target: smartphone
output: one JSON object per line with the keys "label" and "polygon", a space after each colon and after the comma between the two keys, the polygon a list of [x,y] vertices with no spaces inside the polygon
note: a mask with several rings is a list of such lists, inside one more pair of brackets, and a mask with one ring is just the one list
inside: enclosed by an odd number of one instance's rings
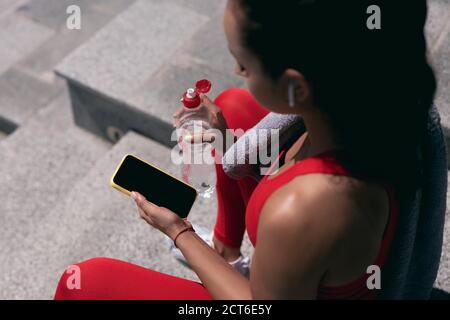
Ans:
{"label": "smartphone", "polygon": [[127,154],[123,158],[111,178],[111,186],[131,197],[131,191],[136,191],[143,195],[150,202],[169,209],[178,215],[182,218],[187,217],[197,197],[197,192],[195,188],[188,184],[176,178],[153,165],[131,154]]}

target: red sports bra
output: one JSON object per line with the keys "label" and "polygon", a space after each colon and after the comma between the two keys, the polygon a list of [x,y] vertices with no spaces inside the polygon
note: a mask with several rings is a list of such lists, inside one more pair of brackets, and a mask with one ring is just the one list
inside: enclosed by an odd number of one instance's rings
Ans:
{"label": "red sports bra", "polygon": [[[275,176],[268,179],[268,175],[264,176],[253,192],[249,200],[246,211],[246,227],[250,241],[255,247],[259,216],[265,202],[271,194],[297,176],[313,173],[320,173],[347,176],[351,176],[349,172],[342,166],[338,164],[332,151],[330,151],[299,161]],[[379,290],[368,290],[366,282],[370,274],[364,274],[359,278],[345,285],[329,287],[321,286],[318,289],[317,299],[375,299]],[[393,188],[388,184],[384,185],[389,198],[389,217],[379,252],[377,257],[373,264],[382,268],[385,262],[394,232],[398,213],[398,205]],[[270,172],[286,150],[282,150],[276,162],[270,167],[269,172]]]}

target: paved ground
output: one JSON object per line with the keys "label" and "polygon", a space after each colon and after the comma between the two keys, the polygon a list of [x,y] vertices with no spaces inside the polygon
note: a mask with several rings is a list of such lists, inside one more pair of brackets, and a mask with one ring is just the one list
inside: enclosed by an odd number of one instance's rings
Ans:
{"label": "paved ground", "polygon": [[[0,0],[0,42],[4,44],[0,49],[0,162],[0,223],[2,230],[0,237],[0,299],[44,299],[51,298],[59,273],[69,264],[96,256],[108,256],[126,260],[161,271],[196,280],[195,274],[175,262],[169,254],[162,235],[147,227],[135,218],[136,212],[131,202],[109,187],[108,178],[118,160],[126,152],[136,153],[179,175],[179,169],[165,163],[169,149],[136,133],[129,133],[117,144],[113,145],[77,127],[74,122],[65,83],[51,71],[72,53],[84,51],[76,49],[122,24],[124,17],[139,13],[137,9],[145,9],[145,4],[130,0]],[[105,88],[145,112],[150,112],[167,121],[171,111],[165,104],[173,94],[168,88],[172,88],[175,81],[182,87],[207,63],[214,66],[207,70],[206,76],[216,78],[221,87],[241,85],[231,77],[231,58],[217,36],[219,11],[225,0],[215,2],[200,0],[149,0],[168,8],[168,15],[175,14],[183,7],[190,12],[180,23],[195,24],[196,30],[189,48],[181,41],[178,58],[155,67],[150,60],[148,66],[157,70],[159,77],[151,79],[140,70],[128,69],[139,82],[132,83],[126,68],[122,71],[128,92],[120,92],[115,82],[99,81],[95,71],[109,72],[107,63],[89,66],[95,77],[89,76],[86,81]],[[436,100],[441,111],[444,125],[450,127],[450,0],[430,0],[430,19],[427,27],[430,55],[440,80],[440,88]],[[450,224],[447,220],[442,264],[436,285],[450,291]],[[212,227],[217,203],[213,200],[206,203],[197,203],[191,214],[192,221]],[[69,4],[79,4],[83,9],[83,26],[81,30],[68,30],[65,26],[66,17],[65,10]],[[103,43],[97,43],[98,56],[107,58],[110,48]],[[122,53],[116,43],[111,43],[126,59],[139,58],[142,52]],[[117,74],[129,60],[110,66]],[[170,35],[161,28],[160,42]],[[244,251],[249,254],[251,250],[246,238]],[[157,108],[148,102],[158,101]],[[163,45],[174,45],[167,40]]]}

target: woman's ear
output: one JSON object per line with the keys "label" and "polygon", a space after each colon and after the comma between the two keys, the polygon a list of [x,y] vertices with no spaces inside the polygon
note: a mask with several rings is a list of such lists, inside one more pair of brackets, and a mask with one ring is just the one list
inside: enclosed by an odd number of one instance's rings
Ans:
{"label": "woman's ear", "polygon": [[287,69],[283,76],[283,81],[282,89],[285,93],[289,107],[294,108],[303,107],[311,101],[311,89],[309,84],[301,73],[294,69]]}

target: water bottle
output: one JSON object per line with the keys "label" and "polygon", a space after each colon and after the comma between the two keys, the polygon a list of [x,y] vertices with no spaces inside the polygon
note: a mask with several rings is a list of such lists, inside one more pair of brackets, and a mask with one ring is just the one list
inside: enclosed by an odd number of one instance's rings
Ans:
{"label": "water bottle", "polygon": [[[211,88],[211,82],[205,79],[197,82],[195,88],[189,88],[183,95],[181,99],[183,110],[179,118],[177,127],[178,137],[178,142],[182,152],[183,161],[182,164],[182,179],[197,189],[199,196],[206,198],[210,198],[215,189],[216,177],[213,148],[211,143],[201,140],[202,134],[211,128],[209,110],[201,104],[200,94],[209,92]],[[200,137],[200,139],[192,139],[192,137]]]}

